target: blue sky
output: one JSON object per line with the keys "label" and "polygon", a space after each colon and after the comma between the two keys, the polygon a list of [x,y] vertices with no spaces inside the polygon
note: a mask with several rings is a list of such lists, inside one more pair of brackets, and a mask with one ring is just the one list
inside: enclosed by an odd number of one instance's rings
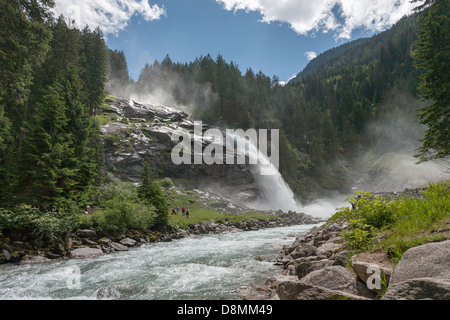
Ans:
{"label": "blue sky", "polygon": [[100,26],[104,31],[108,46],[113,49],[123,50],[127,58],[131,78],[136,80],[143,66],[156,60],[162,61],[168,53],[174,62],[190,62],[201,56],[209,54],[215,59],[219,53],[229,62],[234,61],[243,73],[250,67],[256,72],[260,71],[269,76],[277,75],[281,81],[286,81],[305,67],[314,53],[319,54],[329,49],[357,38],[370,36],[388,28],[405,14],[410,14],[412,6],[407,0],[282,0],[138,0],[56,0],[55,13],[70,16],[83,25],[87,24],[93,27]]}

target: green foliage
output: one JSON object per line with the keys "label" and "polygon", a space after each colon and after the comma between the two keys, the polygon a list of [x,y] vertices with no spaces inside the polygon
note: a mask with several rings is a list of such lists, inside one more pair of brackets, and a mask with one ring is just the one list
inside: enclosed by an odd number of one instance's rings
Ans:
{"label": "green foliage", "polygon": [[427,1],[427,6],[421,14],[421,24],[419,38],[416,43],[417,48],[414,52],[414,57],[418,68],[421,72],[420,78],[421,80],[419,88],[420,95],[424,101],[430,101],[431,103],[420,110],[419,115],[422,124],[426,125],[427,129],[425,135],[421,141],[422,145],[417,156],[423,161],[444,158],[450,154],[450,120],[449,116],[450,112],[450,92],[449,88],[450,80],[450,59],[449,55],[450,49],[450,3],[445,0],[437,0],[433,1]]}
{"label": "green foliage", "polygon": [[60,239],[65,234],[76,229],[79,224],[79,210],[75,211],[55,210],[47,212],[43,212],[37,209],[27,205],[21,205],[12,210],[0,209],[0,232],[6,235],[15,232],[19,232],[30,237],[40,237],[44,240],[50,242]]}
{"label": "green foliage", "polygon": [[91,222],[100,230],[115,234],[122,233],[128,230],[148,231],[155,226],[157,219],[156,209],[153,207],[136,199],[131,199],[124,196],[117,196],[112,199],[105,202],[105,207],[101,210],[93,214],[90,218]]}
{"label": "green foliage", "polygon": [[93,31],[86,28],[82,31],[69,27],[63,17],[54,20],[50,11],[53,1],[42,0],[38,1],[16,0],[7,2],[1,1],[0,8],[1,19],[6,22],[0,28],[1,39],[0,98],[0,133],[0,181],[3,190],[0,200],[0,206],[12,208],[21,203],[26,203],[46,211],[51,209],[60,197],[72,199],[80,198],[86,189],[100,180],[104,158],[99,123],[91,114],[103,102],[107,60],[106,46],[99,30]]}
{"label": "green foliage", "polygon": [[[429,184],[422,193],[421,198],[410,198],[406,197],[388,201],[380,196],[374,196],[369,193],[359,192],[354,197],[350,197],[346,200],[352,205],[352,209],[347,207],[341,209],[333,216],[331,220],[345,219],[350,224],[348,229],[343,235],[348,242],[351,250],[358,252],[379,248],[385,250],[394,261],[398,261],[407,249],[432,241],[442,240],[443,235],[432,231],[440,228],[441,223],[445,225],[450,217],[450,181],[437,184]],[[380,236],[384,240],[380,242],[374,241]]]}
{"label": "green foliage", "polygon": [[162,187],[167,189],[173,187],[174,185],[174,184],[172,180],[172,179],[166,177],[166,178],[163,179],[160,183],[160,184]]}
{"label": "green foliage", "polygon": [[156,222],[155,224],[157,228],[163,228],[167,225],[168,221],[168,208],[167,199],[163,192],[161,187],[153,178],[152,180],[150,169],[147,162],[146,164],[145,162],[143,170],[143,177],[142,182],[138,189],[138,197],[144,201],[152,205],[156,208],[157,212]]}

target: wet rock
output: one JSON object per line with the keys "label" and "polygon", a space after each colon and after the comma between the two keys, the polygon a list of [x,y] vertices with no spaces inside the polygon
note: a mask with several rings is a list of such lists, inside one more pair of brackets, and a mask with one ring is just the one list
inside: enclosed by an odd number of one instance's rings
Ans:
{"label": "wet rock", "polygon": [[103,251],[100,249],[94,248],[90,248],[84,247],[86,248],[79,248],[74,250],[70,252],[70,258],[78,259],[95,258],[104,255]]}
{"label": "wet rock", "polygon": [[51,260],[43,256],[38,256],[26,255],[21,259],[20,264],[22,265],[26,264],[29,265],[33,265],[46,263],[50,261],[52,261]]}
{"label": "wet rock", "polygon": [[129,248],[121,244],[114,242],[112,242],[109,244],[110,248],[114,249],[116,251],[128,251],[129,249]]}
{"label": "wet rock", "polygon": [[11,257],[11,256],[8,250],[4,249],[0,252],[0,263],[5,263],[10,261]]}
{"label": "wet rock", "polygon": [[78,232],[77,232],[80,237],[87,238],[95,238],[97,235],[96,231],[89,229],[81,229],[83,230],[78,230]]}

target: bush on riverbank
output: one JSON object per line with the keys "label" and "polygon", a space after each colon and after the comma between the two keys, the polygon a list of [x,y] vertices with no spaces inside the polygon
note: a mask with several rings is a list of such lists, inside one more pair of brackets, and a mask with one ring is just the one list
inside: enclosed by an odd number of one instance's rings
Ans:
{"label": "bush on riverbank", "polygon": [[351,250],[356,253],[380,249],[386,252],[395,262],[400,260],[404,252],[411,248],[422,244],[447,238],[449,234],[435,232],[450,220],[450,181],[428,185],[421,193],[420,198],[401,197],[392,201],[382,196],[375,196],[370,193],[359,192],[354,196],[347,199],[353,208],[341,208],[329,221],[333,221],[344,218],[350,225],[347,231],[343,234]]}
{"label": "bush on riverbank", "polygon": [[75,210],[70,210],[56,209],[50,212],[44,212],[30,206],[22,205],[16,208],[12,211],[10,210],[0,209],[0,235],[11,236],[24,241],[28,241],[34,239],[41,239],[45,242],[51,242],[56,240],[62,238],[64,234],[77,228],[80,224],[80,212]]}

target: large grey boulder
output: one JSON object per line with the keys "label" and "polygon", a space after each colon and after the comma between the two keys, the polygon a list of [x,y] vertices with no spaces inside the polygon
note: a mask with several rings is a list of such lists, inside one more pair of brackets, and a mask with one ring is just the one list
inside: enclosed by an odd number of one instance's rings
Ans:
{"label": "large grey boulder", "polygon": [[435,243],[431,243],[412,248],[405,252],[402,258],[394,270],[387,292],[382,299],[385,300],[420,300],[424,299],[431,300],[450,300],[450,241]]}
{"label": "large grey boulder", "polygon": [[96,231],[89,229],[81,229],[83,230],[78,230],[78,232],[77,232],[80,237],[87,238],[95,238],[97,235]]}
{"label": "large grey boulder", "polygon": [[331,266],[310,273],[300,280],[302,283],[326,288],[326,289],[342,291],[353,294],[357,294],[355,278],[348,270],[343,267],[339,266]]}
{"label": "large grey boulder", "polygon": [[406,251],[400,261],[395,268],[391,280],[391,284],[396,284],[410,279],[427,278],[439,278],[450,279],[450,241],[443,241],[445,242],[431,243],[412,248]]}
{"label": "large grey boulder", "polygon": [[80,259],[95,258],[104,255],[103,251],[100,249],[84,247],[83,248],[79,248],[74,250],[70,252],[70,257],[76,259]]}
{"label": "large grey boulder", "polygon": [[305,283],[300,280],[295,281],[288,281],[280,283],[277,290],[277,294],[280,300],[369,300],[369,299],[346,292],[342,291],[328,289],[323,287],[313,285]]}
{"label": "large grey boulder", "polygon": [[[386,259],[384,261],[380,254],[374,253],[363,253],[351,257],[351,265],[353,270],[357,275],[362,282],[367,283],[368,279],[374,275],[373,270],[379,270],[380,279],[386,282],[388,285],[393,272],[393,265]],[[376,292],[380,292],[377,289]]]}
{"label": "large grey boulder", "polygon": [[109,243],[110,248],[114,249],[116,251],[127,251],[130,249],[124,245],[114,242],[110,242],[112,243]]}
{"label": "large grey boulder", "polygon": [[293,259],[297,259],[303,257],[313,256],[316,255],[317,248],[314,246],[307,244],[301,244],[290,254]]}
{"label": "large grey boulder", "polygon": [[300,279],[312,272],[318,270],[328,267],[332,266],[333,262],[333,261],[327,259],[319,260],[312,259],[310,258],[314,258],[312,257],[309,258],[311,259],[306,258],[301,258],[294,261],[295,273],[299,278]]}
{"label": "large grey boulder", "polygon": [[330,258],[333,254],[337,252],[343,248],[343,246],[344,245],[331,242],[327,242],[319,247],[316,252],[318,256],[323,256],[327,258]]}
{"label": "large grey boulder", "polygon": [[136,241],[133,239],[129,238],[125,238],[120,241],[120,245],[121,244],[128,247],[132,247],[136,245]]}
{"label": "large grey boulder", "polygon": [[25,255],[21,260],[19,264],[24,265],[34,265],[46,263],[51,261],[51,260],[43,256],[39,256]]}
{"label": "large grey boulder", "polygon": [[277,290],[277,294],[281,300],[344,300],[348,299],[353,300],[367,300],[375,298],[374,294],[368,291],[359,280],[346,269],[340,266],[327,267],[311,272],[300,280],[292,281],[285,281],[279,284]]}
{"label": "large grey boulder", "polygon": [[450,279],[419,278],[421,279],[416,279],[408,280],[398,283],[389,286],[387,293],[383,296],[382,300],[450,300]]}

